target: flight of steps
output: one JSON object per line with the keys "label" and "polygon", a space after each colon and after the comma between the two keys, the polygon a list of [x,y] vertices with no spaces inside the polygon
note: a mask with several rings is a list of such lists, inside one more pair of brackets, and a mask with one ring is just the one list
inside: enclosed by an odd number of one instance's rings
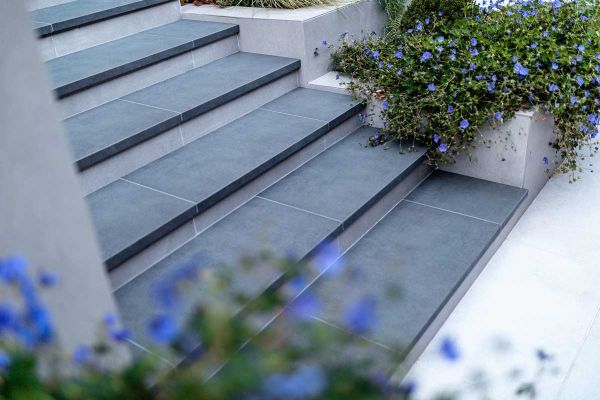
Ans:
{"label": "flight of steps", "polygon": [[[413,345],[422,337],[477,264],[489,250],[527,194],[523,190],[452,174],[434,172],[425,162],[425,148],[407,143],[371,148],[367,144],[375,129],[361,126],[357,114],[364,108],[347,95],[298,87],[299,60],[238,51],[238,25],[180,19],[178,0],[30,0],[31,13],[59,106],[103,254],[124,323],[134,332],[132,343],[138,350],[150,347],[145,323],[155,310],[150,295],[152,285],[191,258],[213,266],[235,265],[240,255],[267,249],[307,259],[324,243],[334,243],[351,263],[360,263],[368,274],[360,289],[377,291],[382,279],[406,280],[409,296],[407,305],[384,305],[385,326],[402,334],[391,338],[383,330],[377,340],[400,340]],[[269,270],[234,271],[236,285],[256,296],[282,278],[279,271]],[[308,290],[319,290],[332,298],[326,311],[314,319],[336,323],[333,313],[348,294],[359,290],[342,278],[338,283],[316,284]],[[200,287],[186,290],[179,317],[184,318],[191,305],[205,295]]]}

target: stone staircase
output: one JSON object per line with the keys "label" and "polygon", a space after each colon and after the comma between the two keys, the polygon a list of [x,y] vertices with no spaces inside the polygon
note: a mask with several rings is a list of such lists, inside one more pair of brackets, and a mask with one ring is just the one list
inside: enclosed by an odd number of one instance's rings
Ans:
{"label": "stone staircase", "polygon": [[[374,148],[366,146],[375,129],[361,126],[357,115],[363,108],[347,95],[297,87],[300,60],[238,51],[238,25],[180,19],[177,0],[38,0],[31,13],[68,136],[123,321],[134,333],[132,344],[142,351],[150,347],[144,324],[154,311],[149,288],[181,263],[198,258],[210,265],[235,265],[240,255],[264,249],[308,259],[325,243],[337,244],[349,265],[361,265],[367,277],[358,286],[342,277],[334,283],[317,282],[307,290],[319,290],[328,300],[328,307],[314,319],[336,325],[335,310],[362,290],[378,291],[386,279],[406,284],[408,295],[401,304],[383,304],[382,330],[373,334],[380,343],[401,341],[415,348],[436,329],[435,320],[460,297],[460,285],[473,279],[485,258],[522,210],[526,190],[433,170],[425,162],[425,148],[404,143]],[[235,271],[236,284],[256,296],[281,279],[278,271],[269,270]],[[183,318],[193,303],[206,295],[200,287],[187,290],[179,317]]]}

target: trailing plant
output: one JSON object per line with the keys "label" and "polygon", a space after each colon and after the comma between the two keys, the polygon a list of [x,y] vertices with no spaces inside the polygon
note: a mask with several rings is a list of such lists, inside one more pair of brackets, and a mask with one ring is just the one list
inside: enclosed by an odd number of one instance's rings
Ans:
{"label": "trailing plant", "polygon": [[329,6],[337,3],[337,0],[180,0],[181,4],[188,3],[192,3],[195,5],[199,6],[207,4],[215,4],[222,7],[233,6],[265,8],[295,9],[299,8],[317,6]]}
{"label": "trailing plant", "polygon": [[420,22],[400,37],[365,36],[356,40],[344,38],[335,52],[336,66],[352,78],[347,88],[360,98],[370,100],[373,95],[381,99],[386,128],[382,135],[389,139],[400,140],[407,139],[416,140],[429,146],[429,157],[432,163],[451,162],[460,155],[469,153],[484,124],[500,125],[520,110],[534,109],[553,115],[557,137],[540,163],[558,165],[559,172],[571,172],[574,180],[581,167],[578,162],[584,158],[583,148],[595,154],[600,96],[600,11],[595,0],[552,1],[524,0],[506,4],[492,3],[481,9],[477,15],[447,24],[436,16]]}
{"label": "trailing plant", "polygon": [[407,5],[407,0],[379,0],[381,5],[388,15],[390,20],[399,20],[406,11]]}
{"label": "trailing plant", "polygon": [[473,0],[412,0],[409,4],[404,13],[399,16],[390,15],[390,19],[387,30],[389,36],[393,38],[398,38],[410,29],[414,28],[417,23],[423,23],[435,17],[439,24],[444,23],[452,23],[457,20],[476,15],[480,9]]}

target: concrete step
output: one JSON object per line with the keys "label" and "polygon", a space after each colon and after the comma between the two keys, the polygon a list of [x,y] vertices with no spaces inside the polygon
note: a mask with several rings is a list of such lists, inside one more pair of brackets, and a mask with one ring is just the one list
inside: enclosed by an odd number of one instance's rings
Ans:
{"label": "concrete step", "polygon": [[[518,212],[527,195],[527,190],[437,170],[395,207],[344,255],[342,273],[320,277],[306,292],[304,296],[317,296],[324,307],[312,317],[320,321],[343,330],[343,310],[365,296],[372,296],[377,305],[377,324],[372,332],[365,337],[381,349],[403,349],[406,353],[405,369],[413,362],[436,332],[488,260],[487,251],[493,253],[519,216]],[[389,296],[397,291],[400,296]]]}
{"label": "concrete step", "polygon": [[[107,267],[111,271],[131,257],[141,252],[150,245],[186,223],[194,224],[193,218],[202,213],[295,153],[313,143],[361,109],[349,96],[335,95],[325,97],[316,92],[305,89],[298,89],[264,106],[207,135],[202,137],[95,192],[87,197]],[[324,108],[318,112],[311,113],[305,102],[309,95],[319,99]],[[324,146],[322,142],[316,145],[321,151]],[[308,112],[314,117],[305,117]]]}
{"label": "concrete step", "polygon": [[[224,268],[228,266],[239,267],[239,256],[245,254],[254,254],[259,250],[269,250],[281,255],[294,254],[298,259],[310,257],[321,244],[341,237],[355,226],[365,226],[362,217],[368,214],[373,205],[384,199],[411,176],[422,173],[425,159],[425,148],[416,148],[399,154],[398,144],[386,150],[382,147],[371,148],[366,145],[374,129],[363,127],[344,138],[256,196],[216,223],[210,226],[184,245],[156,264],[118,287],[115,293],[125,325],[134,332],[134,341],[142,346],[148,345],[145,322],[152,314],[150,293],[152,286],[170,273],[181,263],[200,262],[204,265]],[[281,279],[281,271],[266,267],[249,270],[240,268],[233,271],[234,284],[251,296],[258,295]],[[182,318],[194,303],[205,296],[201,287],[190,287],[182,296],[181,309],[175,314]]]}
{"label": "concrete step", "polygon": [[217,23],[208,23],[188,21],[178,21],[51,60],[46,63],[54,90],[60,101],[59,106],[65,116],[71,116],[117,98],[233,53],[237,51],[237,25]]}
{"label": "concrete step", "polygon": [[229,56],[158,83],[65,120],[65,125],[73,151],[76,164],[80,170],[84,190],[89,193],[227,123],[273,99],[288,92],[297,86],[296,72],[300,63],[293,59],[247,53],[236,53]]}
{"label": "concrete step", "polygon": [[40,45],[43,58],[47,60],[124,37],[145,30],[179,20],[181,15],[179,2],[175,0],[75,0],[66,2],[61,0],[36,0],[27,5],[33,9],[30,13],[34,28],[40,37]]}

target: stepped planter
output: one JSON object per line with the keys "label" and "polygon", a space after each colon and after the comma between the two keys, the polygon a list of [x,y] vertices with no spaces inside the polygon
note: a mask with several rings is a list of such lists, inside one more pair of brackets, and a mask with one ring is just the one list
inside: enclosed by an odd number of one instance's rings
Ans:
{"label": "stepped planter", "polygon": [[[554,159],[554,150],[548,145],[556,139],[553,116],[536,111],[519,111],[515,116],[498,127],[486,126],[481,130],[479,138],[474,144],[470,158],[466,155],[459,156],[454,164],[440,164],[440,169],[451,172],[513,186],[528,189],[531,195],[536,195],[546,182],[560,161]],[[350,79],[333,71],[310,82],[309,87],[339,93],[347,92],[345,86]],[[384,122],[381,116],[381,101],[373,97],[367,109],[371,115],[366,121],[372,126],[379,128],[384,128]]]}
{"label": "stepped planter", "polygon": [[343,32],[357,37],[364,32],[382,32],[387,17],[377,0],[358,0],[327,7],[308,7],[294,10],[241,7],[229,7],[223,8],[211,5],[197,7],[189,4],[182,8],[184,19],[235,23],[240,26],[239,45],[242,51],[295,58],[301,60],[300,85],[305,86],[311,81],[321,76],[329,71],[331,50],[323,45],[323,41],[335,43]]}
{"label": "stepped planter", "polygon": [[480,136],[471,152],[471,159],[465,155],[458,157],[455,164],[444,164],[439,167],[443,170],[448,171],[518,187],[528,189],[531,195],[536,195],[542,188],[560,161],[555,159],[555,151],[548,145],[556,139],[556,133],[554,127],[554,119],[552,115],[536,111],[521,111],[499,127],[486,126],[480,131]]}

